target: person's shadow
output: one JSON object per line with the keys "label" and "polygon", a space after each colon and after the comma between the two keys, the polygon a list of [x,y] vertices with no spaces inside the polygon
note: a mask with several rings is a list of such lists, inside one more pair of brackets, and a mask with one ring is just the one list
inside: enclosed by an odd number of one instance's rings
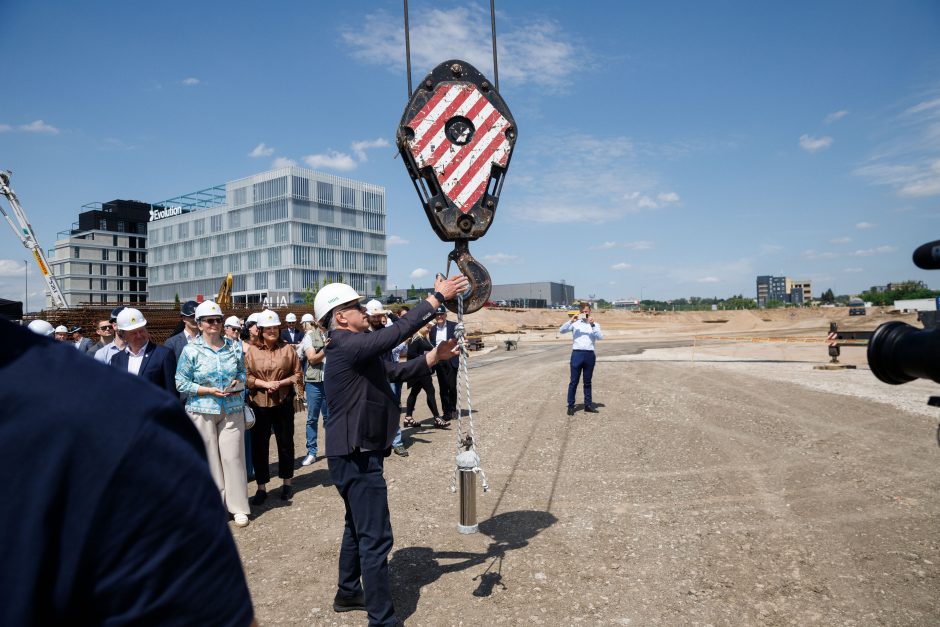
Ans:
{"label": "person's shadow", "polygon": [[479,531],[493,539],[485,552],[479,553],[452,551],[437,552],[429,547],[407,547],[395,551],[389,563],[390,577],[396,614],[401,621],[408,619],[416,610],[422,588],[434,582],[444,574],[463,570],[490,562],[485,570],[474,578],[478,584],[472,595],[482,597],[489,596],[496,586],[506,590],[501,573],[502,561],[506,552],[527,546],[529,540],[545,529],[557,522],[557,518],[549,512],[523,510],[503,513],[479,523]]}

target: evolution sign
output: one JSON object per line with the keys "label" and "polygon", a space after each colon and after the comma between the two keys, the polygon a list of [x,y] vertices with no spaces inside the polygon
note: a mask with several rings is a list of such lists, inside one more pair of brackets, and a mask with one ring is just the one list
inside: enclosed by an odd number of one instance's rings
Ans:
{"label": "evolution sign", "polygon": [[183,214],[183,209],[180,205],[176,207],[172,207],[160,209],[151,208],[149,212],[149,222],[151,222]]}

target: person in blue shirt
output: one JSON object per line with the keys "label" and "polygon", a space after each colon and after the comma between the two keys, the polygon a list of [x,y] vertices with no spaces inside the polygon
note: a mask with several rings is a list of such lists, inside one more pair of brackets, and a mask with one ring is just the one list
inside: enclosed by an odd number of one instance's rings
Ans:
{"label": "person in blue shirt", "polygon": [[587,303],[581,303],[580,313],[573,316],[560,327],[559,332],[563,334],[569,332],[573,334],[573,347],[570,360],[570,378],[567,397],[567,416],[573,416],[575,412],[575,397],[579,381],[583,377],[584,411],[590,413],[599,413],[592,401],[592,378],[596,360],[595,351],[595,344],[597,340],[604,338],[600,327],[591,314],[591,306]]}
{"label": "person in blue shirt", "polygon": [[[141,625],[170,624],[246,626],[254,622],[251,600],[236,548],[207,466],[203,445],[176,397],[122,370],[85,358],[70,345],[44,338],[0,319],[0,457],[6,465],[4,479],[28,496],[28,503],[15,498],[0,499],[0,518],[5,541],[0,544],[0,625],[32,626],[61,625]],[[52,380],[68,387],[69,394],[49,394],[45,384]],[[38,450],[44,463],[35,464]]]}

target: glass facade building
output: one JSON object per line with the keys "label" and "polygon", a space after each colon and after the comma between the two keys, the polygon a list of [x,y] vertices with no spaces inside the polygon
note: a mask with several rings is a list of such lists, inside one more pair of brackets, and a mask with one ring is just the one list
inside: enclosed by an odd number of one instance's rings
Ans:
{"label": "glass facade building", "polygon": [[226,183],[216,206],[202,198],[198,203],[187,203],[188,195],[159,203],[168,209],[151,218],[148,235],[149,293],[151,302],[214,296],[229,272],[233,275],[232,295],[235,303],[259,303],[266,299],[276,306],[305,301],[305,296],[326,282],[341,281],[349,284],[361,294],[371,294],[379,284],[384,289],[387,275],[385,191],[383,187],[296,167],[284,167]]}

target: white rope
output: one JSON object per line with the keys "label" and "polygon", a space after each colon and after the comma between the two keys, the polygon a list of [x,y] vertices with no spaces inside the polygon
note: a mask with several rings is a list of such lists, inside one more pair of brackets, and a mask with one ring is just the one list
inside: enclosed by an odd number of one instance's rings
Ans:
{"label": "white rope", "polygon": [[466,344],[466,332],[463,320],[463,294],[457,296],[457,314],[458,318],[455,330],[455,335],[460,353],[459,362],[459,372],[462,376],[465,392],[468,421],[468,429],[465,436],[462,421],[464,402],[464,395],[459,381],[457,387],[457,394],[456,464],[451,480],[451,493],[456,492],[456,485],[459,471],[468,470],[480,474],[483,491],[487,492],[489,488],[485,475],[480,465],[480,459],[476,449],[477,440],[475,435],[468,364],[468,350]]}

